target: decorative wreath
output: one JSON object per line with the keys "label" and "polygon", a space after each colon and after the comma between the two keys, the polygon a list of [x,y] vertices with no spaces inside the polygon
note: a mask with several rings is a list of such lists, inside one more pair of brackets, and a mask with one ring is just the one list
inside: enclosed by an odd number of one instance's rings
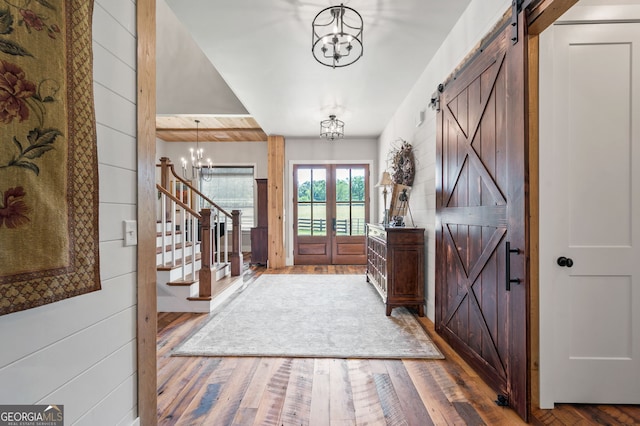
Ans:
{"label": "decorative wreath", "polygon": [[399,147],[395,148],[390,151],[390,158],[392,171],[391,176],[394,183],[409,186],[413,185],[415,174],[415,160],[412,145],[405,141],[406,140],[398,139],[401,143]]}

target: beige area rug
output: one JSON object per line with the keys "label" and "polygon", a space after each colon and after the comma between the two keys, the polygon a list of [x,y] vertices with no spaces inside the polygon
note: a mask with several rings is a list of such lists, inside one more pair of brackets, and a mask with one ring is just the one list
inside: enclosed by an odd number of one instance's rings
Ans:
{"label": "beige area rug", "polygon": [[404,308],[395,308],[389,318],[385,314],[385,307],[380,297],[371,284],[366,282],[364,275],[262,275],[232,300],[212,314],[212,318],[177,349],[173,355],[194,356],[264,356],[354,358],[411,358],[444,359],[443,355],[434,344],[411,313]]}

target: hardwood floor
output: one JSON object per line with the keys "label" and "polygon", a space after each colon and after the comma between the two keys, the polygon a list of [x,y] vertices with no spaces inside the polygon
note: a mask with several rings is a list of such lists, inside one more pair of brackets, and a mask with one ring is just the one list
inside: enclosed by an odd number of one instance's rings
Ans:
{"label": "hardwood floor", "polygon": [[[513,425],[524,424],[512,410],[496,406],[494,400],[496,395],[474,372],[435,332],[429,319],[419,319],[444,354],[446,360],[379,360],[345,359],[206,357],[171,357],[172,349],[207,321],[208,314],[160,313],[158,317],[158,424],[163,425],[350,425]],[[551,410],[533,409],[531,423],[535,425],[625,425],[640,424],[640,406],[580,405],[562,404]],[[322,273],[353,274],[364,273],[364,266],[298,266],[276,271],[285,274]],[[244,280],[251,281],[267,271],[259,267],[245,268]]]}

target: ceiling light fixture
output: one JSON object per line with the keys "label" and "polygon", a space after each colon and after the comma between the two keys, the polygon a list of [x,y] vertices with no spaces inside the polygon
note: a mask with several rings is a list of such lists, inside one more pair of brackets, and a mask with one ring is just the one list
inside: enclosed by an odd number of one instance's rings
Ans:
{"label": "ceiling light fixture", "polygon": [[[185,158],[181,158],[183,177],[188,180],[194,180],[198,178],[209,182],[212,178],[212,174],[207,172],[210,171],[213,166],[211,161],[208,157],[206,166],[202,164],[204,153],[204,149],[199,147],[199,126],[200,120],[195,120],[196,126],[196,148],[189,148],[190,154],[190,163]],[[205,168],[207,171],[203,171]]]}
{"label": "ceiling light fixture", "polygon": [[340,120],[336,119],[336,115],[330,115],[328,120],[324,120],[320,122],[320,137],[330,140],[340,139],[344,137],[344,122]]}
{"label": "ceiling light fixture", "polygon": [[340,3],[340,6],[332,6],[324,9],[317,14],[312,23],[312,52],[315,59],[322,64],[334,68],[347,66],[357,61],[363,54],[363,46],[362,42],[363,32],[363,21],[361,15],[355,10]]}

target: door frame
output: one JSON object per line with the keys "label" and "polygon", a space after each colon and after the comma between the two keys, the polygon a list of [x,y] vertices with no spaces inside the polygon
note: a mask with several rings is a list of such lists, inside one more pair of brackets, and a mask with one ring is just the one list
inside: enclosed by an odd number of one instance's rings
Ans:
{"label": "door frame", "polygon": [[371,184],[371,180],[375,173],[374,165],[372,160],[297,160],[289,160],[285,175],[287,194],[286,214],[285,225],[285,237],[287,248],[286,265],[290,266],[294,264],[294,230],[293,226],[294,222],[294,181],[293,176],[294,166],[303,165],[307,165],[311,166],[318,165],[328,165],[332,164],[339,165],[350,165],[357,164],[368,165],[370,175],[368,180],[370,181],[368,194],[369,200],[369,218],[373,218],[372,214],[375,202],[374,195],[374,189],[375,185]]}
{"label": "door frame", "polygon": [[[294,188],[292,193],[293,203],[293,214],[292,227],[294,264],[297,256],[298,261],[302,261],[301,257],[305,256],[316,257],[309,259],[310,263],[297,263],[302,265],[315,264],[327,264],[332,265],[347,264],[366,264],[366,245],[364,227],[370,220],[370,210],[371,198],[369,194],[371,183],[370,167],[368,163],[355,161],[351,163],[303,164],[293,164],[292,169],[292,183]],[[324,243],[327,250],[326,255],[302,255],[297,252],[301,244],[313,244],[314,235],[304,236],[298,235],[299,226],[295,226],[299,220],[298,211],[299,207],[297,181],[295,174],[299,169],[322,170],[326,171],[325,182],[325,216],[326,224],[325,235],[314,236]],[[337,169],[364,169],[365,178],[364,187],[364,193],[365,215],[362,235],[336,235],[335,222],[337,215],[338,202],[337,197]],[[360,245],[360,239],[363,253],[359,255],[349,254],[339,254],[339,245]],[[313,231],[313,223],[310,227]]]}
{"label": "door frame", "polygon": [[547,28],[555,23],[558,18],[578,2],[578,0],[542,0],[534,6],[528,14],[527,63],[526,84],[528,88],[528,103],[526,107],[529,123],[528,163],[529,183],[528,199],[530,216],[528,241],[529,251],[529,335],[529,368],[530,378],[529,385],[530,407],[540,407],[540,329],[539,262],[539,155],[539,35]]}
{"label": "door frame", "polygon": [[[640,13],[637,8],[640,4],[640,0],[637,0],[635,5],[604,5],[590,6],[584,13],[572,11],[570,16],[565,17],[565,20],[579,24],[584,23],[594,24],[606,22],[615,23],[640,23]],[[541,268],[538,257],[535,261],[536,285],[536,308],[540,307],[540,311],[544,311],[545,322],[540,324],[539,310],[536,313],[535,324],[538,329],[535,336],[541,340],[542,335],[547,336],[553,333],[553,325],[550,310],[554,308],[555,300],[551,295],[549,284],[541,284],[539,278]],[[540,408],[546,409],[553,408],[555,401],[552,390],[553,386],[548,379],[554,376],[554,367],[550,366],[555,360],[552,349],[547,343],[541,351],[538,340],[537,356],[542,356],[545,369],[546,384],[542,386],[539,379],[535,384],[539,386],[535,395],[541,398],[536,402]],[[590,18],[588,14],[599,8],[602,9],[601,19],[595,20]],[[535,80],[530,83],[535,83],[537,99],[539,87],[537,79],[538,66],[536,62]],[[535,236],[536,255],[539,245],[539,226]],[[535,187],[535,202],[539,201],[539,187],[537,181]],[[535,169],[537,179],[540,165],[536,156]],[[539,147],[539,140],[536,138],[536,154],[537,156]],[[545,290],[542,297],[540,297],[540,286]],[[537,114],[539,106],[535,105],[535,113]],[[539,211],[536,211],[536,221],[539,217]],[[545,342],[550,341],[551,337],[545,338]],[[538,130],[538,122],[536,122],[536,130]],[[535,58],[539,60],[539,53]],[[535,323],[532,317],[532,325]],[[532,192],[532,202],[534,197]],[[536,210],[540,206],[536,205]],[[536,45],[537,50],[540,46]],[[534,237],[532,234],[532,243]]]}
{"label": "door frame", "polygon": [[[156,351],[157,317],[155,286],[155,244],[149,248],[156,230],[151,230],[154,222],[148,219],[155,217],[155,116],[156,94],[156,9],[155,0],[137,0],[136,5],[137,49],[137,72],[138,94],[137,100],[138,212],[139,234],[137,287],[138,291],[137,312],[138,415],[142,424],[154,424],[157,420],[157,378]],[[529,14],[528,59],[528,70],[529,104],[527,110],[529,117],[529,148],[530,254],[530,363],[531,379],[530,392],[532,404],[539,406],[539,326],[539,297],[538,254],[537,250],[539,226],[538,193],[538,90],[537,70],[539,50],[538,45],[538,35],[579,0],[543,0],[538,2]],[[291,223],[293,199],[290,195],[287,202],[288,213],[287,218]],[[293,252],[291,248],[287,253],[287,265],[293,265]],[[286,241],[290,248],[293,244],[292,233],[289,231]],[[313,161],[290,161],[288,171],[293,163],[313,163]],[[289,178],[288,194],[292,195],[292,184]],[[371,171],[375,177],[372,161],[368,161]]]}

